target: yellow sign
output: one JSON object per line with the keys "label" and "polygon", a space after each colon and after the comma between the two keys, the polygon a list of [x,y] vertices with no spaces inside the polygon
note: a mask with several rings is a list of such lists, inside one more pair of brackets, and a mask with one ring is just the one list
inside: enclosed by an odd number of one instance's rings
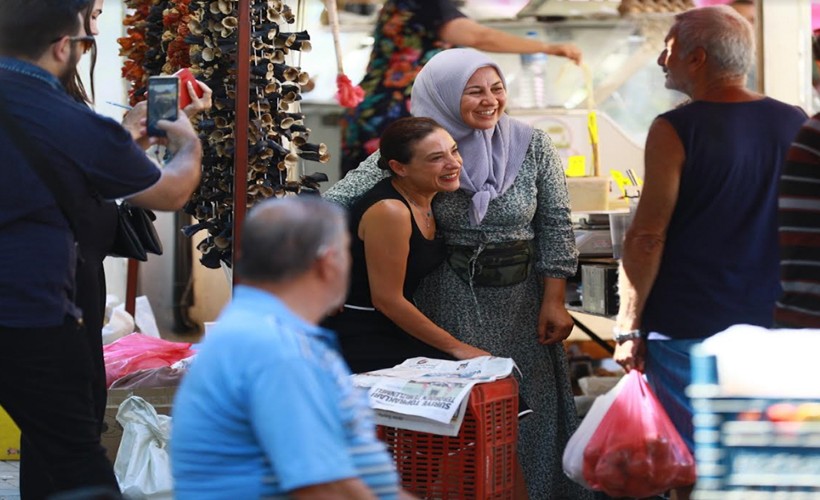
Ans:
{"label": "yellow sign", "polygon": [[567,162],[567,167],[565,173],[567,177],[582,177],[586,175],[586,157],[582,155],[576,155],[568,157]]}
{"label": "yellow sign", "polygon": [[614,169],[610,171],[610,175],[616,183],[620,190],[622,196],[626,196],[625,186],[629,185],[630,183],[629,179],[625,176],[619,171]]}

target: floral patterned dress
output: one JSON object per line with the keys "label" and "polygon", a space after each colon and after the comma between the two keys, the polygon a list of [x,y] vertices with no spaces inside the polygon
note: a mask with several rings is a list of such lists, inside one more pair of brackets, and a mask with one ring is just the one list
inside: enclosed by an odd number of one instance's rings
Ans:
{"label": "floral patterned dress", "polygon": [[364,79],[359,83],[365,94],[364,101],[355,108],[346,112],[342,120],[342,175],[358,166],[365,158],[378,149],[379,137],[389,123],[399,118],[409,116],[409,105],[412,83],[423,65],[435,54],[448,46],[439,40],[437,33],[440,27],[451,20],[465,16],[448,0],[387,0],[382,8],[375,28],[373,49]]}

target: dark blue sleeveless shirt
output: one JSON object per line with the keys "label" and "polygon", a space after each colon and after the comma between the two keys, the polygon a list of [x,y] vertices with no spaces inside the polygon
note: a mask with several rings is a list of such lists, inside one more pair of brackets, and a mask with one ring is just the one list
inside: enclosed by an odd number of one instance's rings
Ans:
{"label": "dark blue sleeveless shirt", "polygon": [[806,117],[800,109],[769,98],[756,101],[736,103],[693,102],[659,116],[673,125],[683,145],[685,155],[678,200],[670,222],[659,272],[645,306],[641,324],[644,331],[655,332],[674,338],[704,338],[735,324],[744,323],[768,327],[772,325],[774,304],[780,293],[777,224],[777,201],[779,177],[786,152]]}

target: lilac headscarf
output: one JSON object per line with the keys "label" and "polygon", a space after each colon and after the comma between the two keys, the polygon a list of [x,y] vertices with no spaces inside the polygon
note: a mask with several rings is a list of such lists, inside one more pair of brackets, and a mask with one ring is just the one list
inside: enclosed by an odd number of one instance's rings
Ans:
{"label": "lilac headscarf", "polygon": [[461,189],[473,195],[469,220],[472,225],[478,225],[484,218],[490,201],[504,193],[512,184],[523,161],[533,134],[533,128],[504,114],[493,129],[485,130],[473,129],[464,123],[461,116],[461,98],[467,82],[478,69],[488,66],[495,67],[506,88],[506,82],[500,69],[490,58],[477,50],[465,48],[456,48],[439,52],[425,65],[416,77],[411,96],[411,115],[429,117],[440,123],[455,139],[464,162],[460,177]]}

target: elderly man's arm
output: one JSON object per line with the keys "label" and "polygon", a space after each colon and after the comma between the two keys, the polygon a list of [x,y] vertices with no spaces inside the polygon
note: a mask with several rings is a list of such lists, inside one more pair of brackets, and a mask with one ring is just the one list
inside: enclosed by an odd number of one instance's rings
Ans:
{"label": "elderly man's arm", "polygon": [[[666,233],[678,199],[680,179],[685,158],[683,146],[676,132],[669,122],[661,118],[654,120],[647,137],[645,152],[645,183],[633,221],[626,234],[619,276],[620,307],[615,326],[622,331],[639,329],[645,303],[657,277],[664,249]],[[643,340],[628,340],[616,348],[614,359],[628,370],[634,368],[643,369]]]}

